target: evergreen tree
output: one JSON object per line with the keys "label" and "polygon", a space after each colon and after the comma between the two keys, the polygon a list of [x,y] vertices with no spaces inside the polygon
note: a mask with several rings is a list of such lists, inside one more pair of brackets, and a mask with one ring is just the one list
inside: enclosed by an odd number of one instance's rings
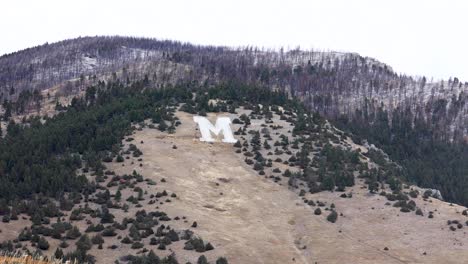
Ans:
{"label": "evergreen tree", "polygon": [[228,262],[226,258],[222,257],[221,257],[216,260],[216,264],[228,264]]}
{"label": "evergreen tree", "polygon": [[197,263],[198,264],[208,264],[208,262],[207,258],[203,255],[202,255],[198,258]]}
{"label": "evergreen tree", "polygon": [[49,244],[47,240],[43,237],[41,236],[38,242],[37,247],[42,250],[47,250],[49,248]]}
{"label": "evergreen tree", "polygon": [[114,198],[115,198],[116,201],[120,201],[122,196],[121,193],[120,189],[119,191],[118,189],[117,191]]}
{"label": "evergreen tree", "polygon": [[85,234],[80,237],[80,239],[76,242],[77,250],[80,251],[85,252],[91,249],[92,247],[92,243],[87,234]]}
{"label": "evergreen tree", "polygon": [[54,254],[55,259],[60,259],[64,256],[63,251],[59,248],[57,248]]}
{"label": "evergreen tree", "polygon": [[327,220],[332,223],[335,223],[338,217],[338,215],[336,211],[334,210],[333,209],[327,217]]}

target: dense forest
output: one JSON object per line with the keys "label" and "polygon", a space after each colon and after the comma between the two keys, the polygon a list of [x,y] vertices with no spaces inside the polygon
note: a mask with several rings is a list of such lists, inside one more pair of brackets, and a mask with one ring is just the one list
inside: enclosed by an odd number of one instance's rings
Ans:
{"label": "dense forest", "polygon": [[102,170],[99,159],[107,151],[111,151],[113,146],[120,144],[123,136],[129,132],[131,122],[141,121],[147,118],[164,115],[154,110],[167,99],[171,98],[175,100],[190,96],[190,90],[178,89],[147,90],[144,94],[138,84],[126,89],[121,85],[115,84],[105,90],[99,89],[106,85],[103,84],[96,89],[90,88],[85,98],[74,100],[70,106],[63,112],[52,118],[43,120],[39,116],[24,121],[22,125],[10,121],[5,137],[0,140],[0,196],[9,200],[16,198],[31,198],[32,194],[40,193],[53,197],[65,192],[80,191],[87,186],[85,178],[75,174],[78,168],[85,166],[97,171]]}
{"label": "dense forest", "polygon": [[399,109],[395,110],[390,120],[389,113],[380,107],[371,121],[368,113],[359,111],[351,118],[343,115],[334,122],[340,128],[353,134],[353,138],[357,143],[361,143],[365,140],[384,150],[390,157],[404,168],[402,176],[407,180],[420,186],[434,188],[440,190],[447,201],[468,205],[468,161],[468,145],[465,141],[454,143],[437,139],[437,131],[433,129],[417,116],[413,116],[412,111]]}

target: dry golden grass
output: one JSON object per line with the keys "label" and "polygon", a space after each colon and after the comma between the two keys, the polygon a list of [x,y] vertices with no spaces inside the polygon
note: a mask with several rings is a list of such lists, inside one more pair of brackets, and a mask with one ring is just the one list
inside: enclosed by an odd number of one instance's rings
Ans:
{"label": "dry golden grass", "polygon": [[32,257],[31,256],[19,257],[21,258],[15,257],[6,257],[0,256],[0,264],[53,264],[54,262],[40,260],[36,260]]}
{"label": "dry golden grass", "polygon": [[[0,264],[57,264],[61,263],[59,264],[65,263],[61,260],[47,260],[43,257],[39,256],[33,256],[24,254],[17,252],[12,253],[10,252],[0,252]],[[64,262],[67,264],[77,264],[79,263],[68,261]]]}

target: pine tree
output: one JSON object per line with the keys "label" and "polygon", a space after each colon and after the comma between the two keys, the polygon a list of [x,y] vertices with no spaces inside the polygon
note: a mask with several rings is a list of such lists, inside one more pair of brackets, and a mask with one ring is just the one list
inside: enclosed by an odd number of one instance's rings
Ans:
{"label": "pine tree", "polygon": [[123,162],[124,162],[124,158],[119,154],[118,156],[117,154],[116,162],[120,162],[118,163]]}
{"label": "pine tree", "polygon": [[43,237],[41,236],[38,242],[37,247],[42,250],[47,250],[49,248],[49,244],[47,240]]}
{"label": "pine tree", "polygon": [[323,181],[321,185],[322,190],[326,190],[333,191],[335,187],[335,182],[332,176],[326,176]]}
{"label": "pine tree", "polygon": [[338,215],[336,211],[334,210],[333,209],[327,217],[327,220],[332,223],[335,223],[338,217]]}
{"label": "pine tree", "polygon": [[66,236],[67,239],[75,239],[81,236],[81,234],[79,230],[75,225],[73,228],[67,231]]}
{"label": "pine tree", "polygon": [[117,190],[117,191],[114,198],[115,198],[116,201],[120,201],[122,196],[122,195],[120,190]]}
{"label": "pine tree", "polygon": [[198,264],[208,264],[208,262],[207,258],[203,255],[202,255],[198,258],[197,263]]}
{"label": "pine tree", "polygon": [[161,262],[161,261],[159,257],[155,254],[153,250],[150,250],[150,251],[147,256],[147,261],[148,259],[147,263],[156,264],[162,263]]}
{"label": "pine tree", "polygon": [[77,249],[78,251],[85,252],[91,249],[92,245],[92,243],[87,234],[85,234],[80,237],[80,238],[76,243]]}
{"label": "pine tree", "polygon": [[57,248],[54,254],[55,259],[62,259],[63,255],[64,257],[63,251],[59,248]]}
{"label": "pine tree", "polygon": [[97,243],[98,245],[104,243],[104,240],[100,234],[95,235],[92,239],[91,238],[92,243],[96,245]]}
{"label": "pine tree", "polygon": [[228,262],[226,258],[225,257],[221,257],[216,260],[216,264],[228,264]]}
{"label": "pine tree", "polygon": [[166,130],[168,127],[165,121],[166,120],[162,120],[159,122],[158,129],[163,132],[166,131]]}
{"label": "pine tree", "polygon": [[112,215],[107,207],[108,206],[102,206],[101,209],[101,222],[102,224],[109,223],[113,223],[114,221],[114,215]]}

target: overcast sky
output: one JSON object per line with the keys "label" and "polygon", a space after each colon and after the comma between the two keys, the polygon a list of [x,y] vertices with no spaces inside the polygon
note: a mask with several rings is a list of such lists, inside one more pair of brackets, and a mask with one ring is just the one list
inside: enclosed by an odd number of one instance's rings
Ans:
{"label": "overcast sky", "polygon": [[134,0],[130,1],[108,0],[20,0],[8,1],[0,2],[0,54],[8,53],[36,45],[80,36],[105,35],[139,36],[186,41],[198,44],[209,44],[233,46],[255,45],[262,47],[295,47],[357,52],[364,56],[374,57],[391,65],[396,72],[439,78],[455,76],[468,82],[468,0],[320,0],[289,1],[221,0]]}

